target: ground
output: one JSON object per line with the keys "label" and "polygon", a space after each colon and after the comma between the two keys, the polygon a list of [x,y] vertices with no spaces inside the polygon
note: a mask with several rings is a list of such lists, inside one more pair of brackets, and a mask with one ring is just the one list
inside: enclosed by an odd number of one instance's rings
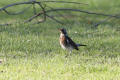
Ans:
{"label": "ground", "polygon": [[[39,24],[33,24],[29,23],[25,24],[16,24],[8,26],[0,26],[0,80],[119,80],[120,76],[120,36],[119,38],[120,30],[120,20],[112,18],[112,19],[100,25],[96,28],[92,26],[92,23],[95,23],[102,20],[106,18],[106,17],[101,16],[91,15],[80,13],[72,13],[81,17],[79,18],[74,17],[68,16],[70,17],[66,16],[69,21],[62,20],[66,23],[66,25],[62,25],[48,19],[46,22]],[[77,8],[95,12],[97,12],[109,14],[115,14],[119,13],[120,0],[111,0],[111,2],[108,0],[99,0],[101,1],[95,0],[84,0],[78,1],[80,0],[73,0],[80,2],[87,3],[90,5],[78,5],[80,6],[70,4],[69,6],[73,8]],[[58,29],[63,27],[67,29],[69,35],[75,42],[85,44],[88,46],[86,47],[79,47],[79,51],[73,51],[71,55],[66,57],[68,53],[68,52],[62,49],[59,44],[59,33]],[[21,21],[25,19],[30,16],[31,16],[32,12],[31,10],[30,10],[23,15],[13,16],[9,16],[3,12],[0,12],[0,16],[1,18],[0,22],[4,23],[7,22],[13,22],[19,20]],[[6,5],[11,3],[20,1],[21,0],[15,1],[17,0],[10,0],[4,1],[6,0],[1,0],[0,3],[0,7],[2,7]],[[54,6],[59,7],[63,6],[66,7],[67,5],[62,4],[56,5],[58,4],[52,4],[51,7]],[[13,11],[17,9],[18,8],[14,8]],[[18,9],[25,7],[23,6]],[[69,13],[68,11],[65,15]]]}

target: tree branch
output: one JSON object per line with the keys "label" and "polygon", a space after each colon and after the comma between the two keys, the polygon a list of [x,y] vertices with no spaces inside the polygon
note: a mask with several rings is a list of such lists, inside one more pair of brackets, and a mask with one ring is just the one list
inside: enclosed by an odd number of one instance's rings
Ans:
{"label": "tree branch", "polygon": [[26,2],[21,2],[10,4],[6,6],[5,6],[2,8],[0,8],[0,12],[1,11],[9,7],[15,6],[18,5],[28,4],[32,4],[35,3],[33,4],[37,3],[46,2],[44,3],[50,2],[63,3],[67,3],[80,4],[85,4],[83,3],[74,2],[64,1],[28,1]]}
{"label": "tree branch", "polygon": [[[94,24],[93,27],[97,27],[101,24],[107,21],[112,18],[114,18],[110,16],[110,17],[107,18],[103,20],[98,22],[99,23]],[[117,16],[119,16],[119,14],[114,15]]]}
{"label": "tree branch", "polygon": [[[100,15],[103,16],[107,16],[116,18],[120,18],[120,16],[112,15],[100,13],[90,12],[82,10],[76,9],[64,8],[57,8],[59,9],[55,9],[44,11],[47,13],[59,11],[72,11],[85,13],[90,14]],[[41,12],[33,16],[29,19],[26,21],[31,21],[38,16],[39,16],[45,13]]]}
{"label": "tree branch", "polygon": [[[68,11],[79,12],[88,14],[95,15],[106,16],[111,18],[115,18],[119,19],[120,17],[120,16],[116,15],[113,15],[101,13],[92,12],[84,10],[79,9],[65,8],[57,8],[55,9],[51,8],[50,10],[46,10],[44,6],[43,8],[43,3],[50,3],[48,2],[55,3],[66,3],[81,4],[85,4],[83,3],[74,2],[64,1],[41,1],[31,0],[33,1],[21,2],[10,4],[9,5],[2,7],[4,8],[0,8],[0,11],[3,11],[9,15],[16,15],[24,13],[29,7],[28,7],[23,10],[19,12],[13,13],[7,11],[6,9],[13,6],[27,4],[33,4],[33,7],[34,15],[28,19],[29,20],[24,21],[24,23],[32,21],[33,19],[41,15],[43,15],[43,20],[42,21],[38,21],[38,23],[46,21],[46,17],[48,17],[52,19],[53,20],[54,20],[59,23],[62,24],[62,23],[63,22],[59,21],[53,17],[48,15],[48,13],[53,12],[64,11]],[[36,13],[35,3],[36,4],[38,4],[42,10],[42,13],[41,11],[38,13]],[[97,24],[96,25],[96,26],[100,24],[109,19],[109,18]],[[8,24],[0,24],[1,25],[10,25]],[[87,5],[86,3],[85,5]]]}
{"label": "tree branch", "polygon": [[58,20],[53,17],[48,15],[47,13],[46,16],[53,20],[57,22],[57,23],[64,24],[64,23]]}
{"label": "tree branch", "polygon": [[26,8],[21,11],[14,13],[9,12],[5,9],[2,10],[9,15],[15,15],[22,14],[30,8],[32,6],[30,6]]}
{"label": "tree branch", "polygon": [[45,0],[47,1],[40,1],[42,2],[46,2],[59,3],[69,3],[76,4],[80,4],[89,5],[85,3],[74,2],[64,1],[49,1]]}

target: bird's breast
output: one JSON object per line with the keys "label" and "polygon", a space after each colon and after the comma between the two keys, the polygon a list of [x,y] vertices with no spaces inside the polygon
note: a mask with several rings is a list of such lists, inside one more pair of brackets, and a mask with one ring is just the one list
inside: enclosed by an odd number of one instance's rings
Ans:
{"label": "bird's breast", "polygon": [[60,44],[63,49],[66,49],[65,37],[66,36],[60,36]]}

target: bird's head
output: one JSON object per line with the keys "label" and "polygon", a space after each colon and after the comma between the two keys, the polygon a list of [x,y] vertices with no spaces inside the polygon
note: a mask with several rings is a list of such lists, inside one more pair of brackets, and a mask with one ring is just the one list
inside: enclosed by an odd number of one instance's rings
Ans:
{"label": "bird's head", "polygon": [[62,28],[58,30],[60,31],[60,33],[67,35],[66,29]]}

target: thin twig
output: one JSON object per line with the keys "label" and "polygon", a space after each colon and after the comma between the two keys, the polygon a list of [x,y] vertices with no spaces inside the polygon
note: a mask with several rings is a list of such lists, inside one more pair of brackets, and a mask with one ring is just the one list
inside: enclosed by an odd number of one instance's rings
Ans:
{"label": "thin twig", "polygon": [[100,13],[91,12],[83,10],[78,9],[66,8],[56,8],[58,9],[47,10],[46,13],[54,12],[59,11],[71,11],[80,12],[84,13],[97,15],[106,16],[118,18],[120,18],[120,16],[113,15]]}
{"label": "thin twig", "polygon": [[[67,17],[66,19],[65,16],[58,12],[55,13],[60,14],[58,15],[64,18],[64,19],[68,21]],[[49,6],[46,6],[52,10],[53,9],[55,9]],[[52,17],[52,16],[51,15],[51,17]]]}
{"label": "thin twig", "polygon": [[64,24],[64,23],[58,20],[53,17],[48,15],[47,13],[46,16],[53,20],[57,22],[57,23]]}
{"label": "thin twig", "polygon": [[[61,11],[72,11],[81,12],[89,14],[101,15],[105,16],[109,16],[113,17],[120,18],[120,16],[115,16],[101,13],[90,12],[88,11],[76,9],[63,8],[60,8],[56,9],[45,11],[48,12]],[[36,4],[34,3],[40,4],[42,2],[56,2],[67,3],[76,3],[78,2],[73,2],[59,1],[41,1],[41,2],[35,1],[29,1],[27,2],[20,2],[11,4],[6,6],[2,8],[0,8],[0,11],[4,10],[9,7],[15,6],[15,5],[28,4],[34,4],[32,3]]]}
{"label": "thin twig", "polygon": [[43,7],[41,3],[38,3],[42,10],[44,16],[44,20],[46,20],[46,14],[45,7],[47,6]]}
{"label": "thin twig", "polygon": [[101,24],[109,20],[110,19],[112,18],[110,17],[107,18],[93,25],[95,27],[97,27]]}
{"label": "thin twig", "polygon": [[[35,8],[34,11],[35,9],[34,14],[34,16],[33,16],[27,20],[26,19],[25,23],[28,22],[32,21],[33,19],[41,15],[45,16],[44,17],[43,21],[39,21],[42,22],[46,21],[46,16],[52,19],[52,20],[56,20],[55,21],[60,23],[60,21],[59,21],[53,17],[48,15],[48,13],[52,12],[65,11],[69,11],[80,12],[88,14],[98,15],[105,16],[112,18],[120,18],[120,16],[116,15],[113,15],[101,13],[92,12],[84,10],[78,9],[64,8],[60,8],[48,10],[45,10],[45,7],[43,7],[43,3],[50,3],[48,2],[54,3],[52,2],[59,3],[68,3],[79,4],[83,4],[81,3],[75,2],[61,1],[41,1],[31,0],[33,1],[21,2],[10,4],[1,8],[0,7],[0,11],[4,11],[6,13],[10,15],[15,15],[23,13],[27,10],[26,9],[16,13],[12,13],[7,11],[6,9],[13,6],[27,4],[34,4],[33,8]],[[38,4],[42,10],[43,11],[36,14],[36,11],[35,4]],[[3,25],[9,25],[7,24],[0,24]],[[109,19],[107,19],[103,21],[104,22],[105,21]],[[98,24],[101,24],[103,22],[100,23]]]}
{"label": "thin twig", "polygon": [[[54,12],[59,11],[72,11],[85,13],[89,14],[93,14],[97,15],[106,16],[117,18],[120,18],[120,16],[112,15],[100,13],[90,12],[82,10],[77,9],[65,8],[59,8],[57,9],[47,10],[46,13]],[[33,16],[27,20],[29,22],[33,20],[35,18],[45,13],[41,12]]]}
{"label": "thin twig", "polygon": [[[57,9],[49,10],[47,12],[61,11],[72,11],[81,12],[89,14],[101,15],[105,16],[109,16],[113,17],[120,18],[120,16],[115,16],[106,14],[100,13],[91,12],[83,10],[75,9],[61,8]],[[36,4],[34,3],[40,4],[42,2],[59,2],[66,3],[64,2],[66,1],[41,1],[41,2],[35,1],[29,1],[27,2],[20,2],[11,4],[6,6],[2,8],[0,8],[0,11],[4,10],[9,7],[15,6],[15,5],[28,4],[34,4],[32,3]],[[73,2],[66,2],[67,3],[75,3]],[[77,3],[77,2],[76,1],[76,3]]]}
{"label": "thin twig", "polygon": [[17,5],[30,4],[37,3],[46,2],[44,3],[50,2],[63,3],[67,3],[80,4],[85,4],[83,3],[74,2],[64,1],[29,1],[25,2],[21,2],[10,4],[1,8],[0,7],[0,11],[1,11],[9,7],[11,7]]}
{"label": "thin twig", "polygon": [[32,4],[32,2],[30,1],[26,2],[21,2],[10,4],[1,8],[0,7],[0,11],[1,11],[9,7],[16,6],[17,5],[28,4]]}
{"label": "thin twig", "polygon": [[9,15],[15,15],[22,14],[30,8],[32,6],[28,6],[30,7],[27,7],[21,11],[14,13],[8,12],[5,8],[3,11]]}
{"label": "thin twig", "polygon": [[[110,17],[107,18],[93,25],[93,27],[97,27],[101,24],[107,21],[112,18],[114,18],[110,16]],[[116,16],[119,16],[120,12],[119,14],[114,15]]]}
{"label": "thin twig", "polygon": [[44,6],[40,3],[38,3],[38,4],[42,10],[43,14],[43,20],[42,21],[38,21],[37,24],[42,23],[40,22],[45,22],[46,20],[46,14],[45,7],[47,6],[42,7]]}
{"label": "thin twig", "polygon": [[76,4],[80,4],[89,5],[85,3],[74,2],[64,1],[49,1],[45,0],[47,1],[40,1],[43,2],[50,2],[55,3],[53,2],[58,3],[69,3]]}
{"label": "thin twig", "polygon": [[33,12],[35,16],[37,14],[35,4],[33,2]]}

